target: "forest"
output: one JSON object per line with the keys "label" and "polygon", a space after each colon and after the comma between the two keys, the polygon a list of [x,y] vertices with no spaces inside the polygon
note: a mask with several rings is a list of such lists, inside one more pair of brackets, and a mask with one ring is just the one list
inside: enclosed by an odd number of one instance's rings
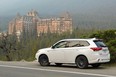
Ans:
{"label": "forest", "polygon": [[39,37],[31,36],[27,36],[23,35],[20,39],[21,40],[17,40],[17,38],[15,34],[11,35],[5,35],[1,34],[0,41],[0,60],[3,61],[19,61],[23,60],[28,61],[34,61],[35,59],[35,54],[39,49],[49,47],[59,40],[63,39],[72,38],[98,38],[103,39],[104,43],[105,42],[109,49],[111,54],[111,59],[110,63],[116,63],[116,29],[106,30],[89,29],[83,29],[75,28],[72,33],[68,32],[62,33],[63,34],[53,33],[48,32],[47,34],[40,34],[40,36]]}

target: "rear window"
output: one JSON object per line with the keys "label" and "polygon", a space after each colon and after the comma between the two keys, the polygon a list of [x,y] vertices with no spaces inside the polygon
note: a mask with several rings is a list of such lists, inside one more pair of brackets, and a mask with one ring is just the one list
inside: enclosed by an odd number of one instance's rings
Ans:
{"label": "rear window", "polygon": [[94,40],[94,42],[97,46],[98,47],[107,47],[103,42],[102,40]]}

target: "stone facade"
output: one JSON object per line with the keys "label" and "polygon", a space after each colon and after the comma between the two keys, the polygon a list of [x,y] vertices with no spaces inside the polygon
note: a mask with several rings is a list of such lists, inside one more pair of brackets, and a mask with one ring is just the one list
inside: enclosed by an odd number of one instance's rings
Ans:
{"label": "stone facade", "polygon": [[61,16],[57,18],[53,18],[45,19],[40,18],[37,12],[33,10],[27,13],[27,15],[21,16],[19,15],[21,14],[17,14],[17,15],[13,20],[9,22],[9,26],[8,30],[9,28],[8,33],[11,34],[16,33],[18,36],[22,34],[21,33],[25,32],[26,33],[33,35],[33,34],[37,33],[38,37],[40,33],[49,33],[47,32],[54,33],[61,33],[69,31],[71,34],[72,30],[72,19],[68,12]]}

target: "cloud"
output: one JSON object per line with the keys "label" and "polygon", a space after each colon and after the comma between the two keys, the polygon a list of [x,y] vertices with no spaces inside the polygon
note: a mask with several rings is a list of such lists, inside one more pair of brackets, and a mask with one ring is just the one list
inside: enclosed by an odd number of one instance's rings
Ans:
{"label": "cloud", "polygon": [[116,4],[116,0],[0,0],[0,6],[1,12],[0,10],[0,15],[14,15],[18,12],[22,13],[23,14],[24,14],[29,11],[29,10],[34,9],[41,13],[49,13],[47,14],[57,13],[65,11],[68,11],[76,14],[77,13],[96,13],[94,12],[103,13],[108,13],[109,10],[111,12],[109,13],[114,13],[114,15],[116,11],[114,10],[116,10],[115,6],[116,8],[115,2]]}

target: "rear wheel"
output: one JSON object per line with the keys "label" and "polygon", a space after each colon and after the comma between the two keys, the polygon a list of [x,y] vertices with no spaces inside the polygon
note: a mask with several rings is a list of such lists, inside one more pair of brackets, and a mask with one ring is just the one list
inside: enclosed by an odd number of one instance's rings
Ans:
{"label": "rear wheel", "polygon": [[62,66],[62,63],[54,63],[58,66]]}
{"label": "rear wheel", "polygon": [[39,58],[39,62],[41,66],[48,66],[50,64],[47,56],[45,55],[41,55]]}
{"label": "rear wheel", "polygon": [[77,57],[75,62],[78,68],[83,69],[88,67],[88,61],[86,57],[84,56],[80,56],[78,57]]}
{"label": "rear wheel", "polygon": [[96,68],[100,66],[102,64],[91,64],[93,65],[91,66]]}

